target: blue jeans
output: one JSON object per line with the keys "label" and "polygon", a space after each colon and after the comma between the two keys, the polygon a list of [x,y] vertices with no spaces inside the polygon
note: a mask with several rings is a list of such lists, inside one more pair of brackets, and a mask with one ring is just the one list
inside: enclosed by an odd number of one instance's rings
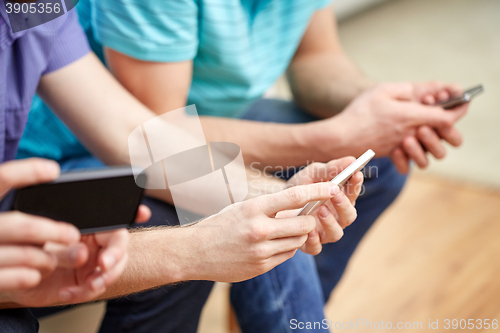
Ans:
{"label": "blue jeans", "polygon": [[[339,242],[325,245],[321,254],[315,257],[299,252],[291,259],[267,273],[249,280],[232,285],[230,297],[241,328],[245,332],[292,332],[289,321],[293,319],[304,322],[321,322],[324,318],[323,306],[335,286],[340,279],[350,257],[362,237],[382,212],[389,206],[399,193],[403,186],[406,178],[398,174],[388,159],[376,159],[369,164],[378,167],[378,177],[367,178],[365,182],[366,192],[357,200],[358,218],[346,231],[345,235]],[[201,310],[214,283],[206,281],[190,281],[174,286],[168,286],[114,300],[108,301],[106,314],[99,332],[196,332]],[[249,120],[286,123],[302,123],[317,120],[296,107],[294,103],[282,101],[265,99],[256,102],[248,111],[243,118]],[[173,224],[179,223],[173,206],[146,197],[143,203],[152,208],[153,216],[150,225]],[[99,166],[100,162],[89,156],[62,162],[63,169],[72,169]],[[49,309],[31,309],[39,317],[62,309],[60,307]],[[320,332],[325,330],[308,330],[308,332]],[[25,332],[19,328],[11,332]],[[3,329],[2,322],[0,315],[0,329]]]}

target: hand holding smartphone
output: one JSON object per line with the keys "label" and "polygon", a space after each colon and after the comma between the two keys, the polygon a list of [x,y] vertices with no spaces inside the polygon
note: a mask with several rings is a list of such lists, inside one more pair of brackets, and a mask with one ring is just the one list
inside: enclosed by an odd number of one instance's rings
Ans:
{"label": "hand holding smartphone", "polygon": [[[357,172],[364,168],[369,161],[376,155],[373,150],[369,149],[355,161],[346,168],[329,182],[335,184],[342,188],[353,175]],[[315,201],[309,203],[305,205],[297,215],[298,216],[309,215],[320,206],[327,201]]]}
{"label": "hand holding smartphone", "polygon": [[82,234],[101,232],[128,227],[134,222],[142,197],[143,189],[136,185],[131,166],[93,170],[69,172],[62,174],[59,178],[52,182],[20,189],[16,192],[13,209],[29,214],[46,217],[58,221],[70,223],[79,228]]}
{"label": "hand holding smartphone", "polygon": [[471,88],[465,91],[462,96],[454,98],[452,98],[446,101],[435,104],[438,106],[440,106],[445,109],[451,109],[469,102],[475,97],[485,91],[483,85],[478,85],[476,86]]}

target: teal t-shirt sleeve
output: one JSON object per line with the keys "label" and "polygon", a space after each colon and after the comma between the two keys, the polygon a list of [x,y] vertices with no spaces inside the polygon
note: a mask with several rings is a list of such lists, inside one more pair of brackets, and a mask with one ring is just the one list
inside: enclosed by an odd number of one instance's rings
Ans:
{"label": "teal t-shirt sleeve", "polygon": [[92,0],[92,15],[94,35],[98,42],[105,46],[135,58],[147,61],[168,62],[191,60],[196,56],[199,42],[198,37],[198,7],[197,0]]}
{"label": "teal t-shirt sleeve", "polygon": [[319,0],[316,7],[318,10],[321,9],[322,9],[330,5],[334,1],[330,0]]}

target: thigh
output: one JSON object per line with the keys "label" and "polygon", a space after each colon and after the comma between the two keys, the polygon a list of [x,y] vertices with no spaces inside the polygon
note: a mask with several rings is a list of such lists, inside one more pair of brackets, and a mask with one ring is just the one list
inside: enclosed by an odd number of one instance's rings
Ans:
{"label": "thigh", "polygon": [[405,184],[407,177],[398,173],[390,160],[386,158],[372,160],[365,170],[366,175],[365,180],[364,189],[356,203],[356,207],[358,212],[358,216],[355,222],[345,230],[344,238],[335,243],[325,244],[321,253],[315,257],[317,267],[323,290],[323,296],[327,302],[332,291],[341,278],[349,260],[362,238],[377,219],[397,197]]}
{"label": "thigh", "polygon": [[[231,288],[231,302],[234,308],[240,326],[243,332],[293,332],[293,323],[302,322],[321,323],[325,318],[323,310],[324,302],[320,284],[313,257],[298,251],[294,257],[264,274],[249,280],[233,284]],[[305,329],[300,332],[329,332],[319,327],[315,329]]]}

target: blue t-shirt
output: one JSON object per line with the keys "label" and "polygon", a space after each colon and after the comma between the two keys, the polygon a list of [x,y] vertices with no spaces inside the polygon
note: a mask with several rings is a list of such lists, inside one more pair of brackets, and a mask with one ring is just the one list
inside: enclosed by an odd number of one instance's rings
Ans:
{"label": "blue t-shirt", "polygon": [[[193,60],[193,77],[187,104],[195,104],[200,115],[206,115],[230,117],[240,117],[251,104],[265,93],[286,70],[314,13],[330,4],[331,0],[186,0],[168,1],[148,0],[81,0],[77,7],[88,6],[87,1],[91,1],[90,19],[95,39],[102,45],[141,60],[159,62],[174,62]],[[22,141],[23,153],[36,154],[40,149]],[[52,146],[51,150],[55,152],[57,148]]]}

